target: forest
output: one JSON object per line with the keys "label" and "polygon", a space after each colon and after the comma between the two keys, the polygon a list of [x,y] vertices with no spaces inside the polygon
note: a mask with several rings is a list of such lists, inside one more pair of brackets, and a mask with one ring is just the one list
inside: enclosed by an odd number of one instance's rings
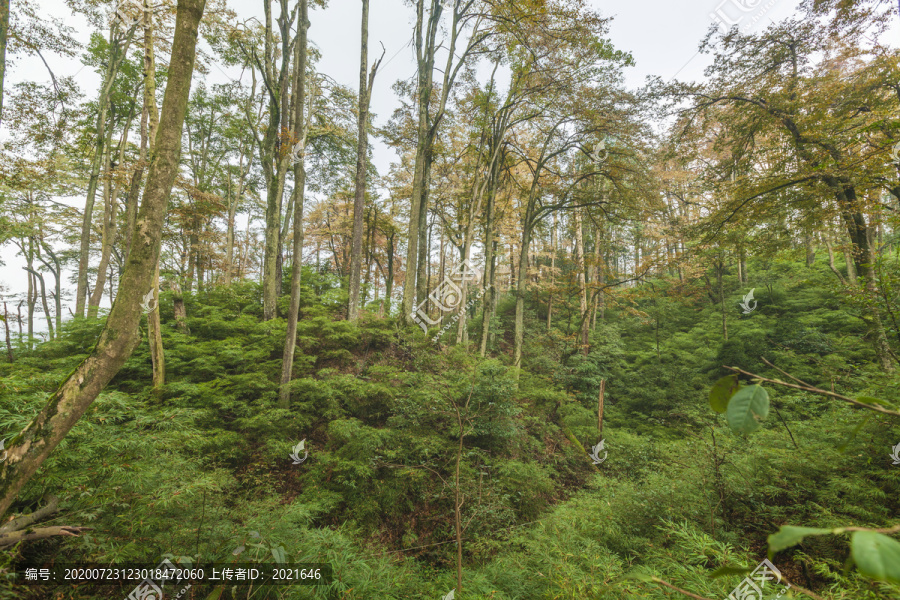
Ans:
{"label": "forest", "polygon": [[[405,39],[379,39],[369,30],[388,0],[51,0],[0,1],[0,600],[275,600],[772,600],[900,600],[900,4],[891,0],[797,0],[785,17],[770,18],[761,0],[710,1],[704,37],[691,41],[707,64],[697,78],[653,75],[636,87],[626,76],[636,55],[610,36],[618,3],[587,0],[395,0],[390,10]],[[343,84],[316,32],[337,9],[356,86]],[[391,112],[372,109],[388,93]]]}

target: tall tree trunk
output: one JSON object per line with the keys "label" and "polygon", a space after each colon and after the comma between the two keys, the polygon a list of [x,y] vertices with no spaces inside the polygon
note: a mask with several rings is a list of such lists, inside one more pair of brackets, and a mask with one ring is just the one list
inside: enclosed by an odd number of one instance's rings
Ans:
{"label": "tall tree trunk", "polygon": [[44,313],[48,324],[48,331],[49,339],[53,340],[55,336],[52,316],[47,302],[45,281],[41,273],[26,266],[25,269],[29,274],[33,276],[40,285],[40,296]]}
{"label": "tall tree trunk", "polygon": [[50,258],[53,264],[52,265],[45,260],[39,252],[38,257],[48,270],[50,270],[54,277],[55,324],[57,332],[61,331],[62,310],[61,287],[61,268],[59,259],[48,245],[42,241],[41,244],[45,252]]}
{"label": "tall tree trunk", "polygon": [[[143,65],[144,87],[140,153],[142,163],[147,160],[148,154],[152,154],[156,147],[156,138],[159,127],[160,119],[156,99],[154,32],[150,0],[144,0],[143,25]],[[152,365],[152,381],[154,393],[159,393],[165,384],[165,359],[161,331],[161,324],[159,306],[159,267],[157,254],[157,263],[153,267],[152,291],[155,302],[155,308],[147,314],[149,343]]]}
{"label": "tall tree trunk", "polygon": [[[95,288],[89,300],[88,309],[88,317],[95,317],[98,311],[107,277],[107,272],[109,265],[116,234],[116,225],[119,185],[115,177],[114,169],[111,156],[107,164],[106,175],[104,183],[104,214],[101,238],[101,259],[99,263]],[[132,119],[128,118],[119,144],[118,161],[119,166],[124,163],[124,154]],[[109,136],[106,144],[111,149]]]}
{"label": "tall tree trunk", "polygon": [[522,234],[522,242],[519,257],[518,277],[515,282],[515,295],[516,299],[513,364],[517,369],[521,369],[524,339],[524,304],[526,291],[528,254],[527,250],[530,245],[532,232],[531,215],[527,214],[525,219]]}
{"label": "tall tree trunk", "polygon": [[148,333],[152,366],[152,386],[154,394],[159,394],[165,384],[165,357],[161,334],[161,323],[159,305],[159,266],[158,261],[155,266],[152,284],[152,290],[154,302],[154,308],[148,314]]}
{"label": "tall tree trunk", "polygon": [[574,213],[576,242],[575,249],[576,253],[577,283],[579,290],[580,326],[580,341],[583,354],[587,356],[589,352],[588,344],[589,328],[587,291],[585,249],[584,245],[582,217],[580,209],[576,208]]}
{"label": "tall tree trunk", "polygon": [[179,0],[162,115],[156,139],[156,150],[151,161],[144,199],[136,223],[132,249],[120,282],[119,293],[97,343],[91,353],[50,397],[46,405],[8,445],[8,458],[0,466],[0,516],[8,510],[20,491],[126,361],[138,344],[142,297],[150,286],[159,255],[161,236],[169,198],[178,170],[178,160],[184,120],[186,115],[197,40],[197,32],[204,6],[204,0]]}
{"label": "tall tree trunk", "polygon": [[432,142],[429,140],[424,159],[423,188],[421,192],[421,201],[419,211],[419,229],[420,233],[419,242],[416,287],[416,298],[418,303],[426,300],[431,283],[430,276],[431,265],[430,256],[432,236],[433,220],[431,224],[428,223],[428,204],[431,176],[431,155],[430,146]]}
{"label": "tall tree trunk", "polygon": [[10,0],[0,0],[0,119],[2,119],[3,97],[4,84],[5,80],[6,62],[6,53],[8,37],[8,32],[10,12]]}
{"label": "tall tree trunk", "polygon": [[29,351],[33,347],[34,333],[34,315],[37,298],[37,283],[33,268],[34,251],[33,246],[33,241],[30,237],[28,240],[28,248],[26,252],[26,267],[28,284],[27,293],[27,322],[28,344]]}
{"label": "tall tree trunk", "polygon": [[7,354],[8,360],[11,364],[14,360],[14,357],[11,342],[10,330],[9,315],[7,307],[7,304],[4,300],[4,314],[5,338],[6,345],[7,349]]}
{"label": "tall tree trunk", "polygon": [[287,170],[293,154],[282,149],[283,132],[290,129],[289,120],[288,91],[290,87],[290,50],[294,42],[291,36],[291,26],[293,19],[286,10],[287,2],[282,2],[282,11],[277,20],[281,46],[280,53],[281,61],[276,70],[276,35],[272,22],[272,0],[265,0],[265,41],[264,62],[260,63],[256,52],[251,53],[251,59],[256,63],[263,75],[268,96],[269,121],[267,125],[264,139],[259,144],[259,154],[266,183],[267,193],[265,217],[265,238],[263,268],[263,320],[273,320],[277,315],[277,301],[282,289],[282,206]]}
{"label": "tall tree trunk", "polygon": [[358,108],[358,126],[357,157],[352,234],[349,285],[348,319],[352,322],[356,322],[359,316],[362,245],[364,232],[363,221],[365,206],[369,108],[374,79],[381,59],[374,63],[367,79],[368,57],[368,38],[369,0],[362,0],[360,70]]}
{"label": "tall tree trunk", "polygon": [[384,298],[385,308],[385,314],[390,314],[392,301],[394,279],[395,261],[394,255],[395,253],[395,234],[391,233],[387,238],[387,246],[386,250],[387,256],[387,275],[385,279],[385,294]]}
{"label": "tall tree trunk", "polygon": [[308,0],[300,0],[300,8],[298,36],[294,59],[294,95],[293,116],[294,126],[300,140],[301,147],[300,158],[294,165],[294,188],[293,249],[290,304],[288,313],[286,337],[283,355],[278,407],[286,409],[290,407],[290,385],[296,342],[301,289],[303,234],[303,217],[305,178],[306,177],[304,159],[308,128],[304,113],[306,98],[306,83],[308,31],[310,24],[308,20]]}
{"label": "tall tree trunk", "polygon": [[723,340],[728,341],[727,322],[724,288],[724,257],[720,256],[716,264],[716,272],[718,287],[721,312]]}
{"label": "tall tree trunk", "polygon": [[830,270],[837,276],[842,285],[848,285],[848,282],[838,269],[836,268],[834,254],[831,244],[828,238],[828,232],[823,233],[823,242],[825,245],[828,253]]}
{"label": "tall tree trunk", "polygon": [[95,126],[97,143],[91,165],[82,224],[77,279],[75,316],[84,317],[88,283],[88,270],[93,210],[101,168],[106,151],[105,142],[106,138],[107,114],[114,82],[120,66],[129,49],[134,27],[129,33],[128,37],[123,41],[114,37],[114,28],[110,32],[111,39],[109,56],[103,84],[98,100],[98,112]]}
{"label": "tall tree trunk", "polygon": [[[411,325],[415,322],[414,305],[422,301],[427,291],[426,270],[426,230],[428,191],[430,179],[431,150],[434,140],[434,128],[438,125],[429,121],[429,105],[432,100],[434,63],[441,5],[433,0],[416,0],[416,22],[414,30],[414,40],[417,62],[417,140],[408,232],[407,259],[401,310],[402,317],[406,323]],[[425,4],[430,5],[427,20],[425,16]]]}
{"label": "tall tree trunk", "polygon": [[234,231],[236,212],[244,193],[245,180],[249,173],[252,163],[252,155],[246,157],[248,162],[245,168],[244,163],[245,154],[242,147],[239,164],[239,179],[236,193],[230,200],[228,211],[226,237],[226,254],[224,274],[224,284],[230,287],[232,280],[232,275],[234,268],[234,253],[235,235]]}
{"label": "tall tree trunk", "polygon": [[596,288],[593,294],[591,326],[591,330],[596,330],[597,315],[600,304],[600,298],[603,294],[602,287],[605,282],[604,276],[604,271],[602,267],[603,261],[602,247],[600,242],[601,238],[601,228],[598,224],[595,228],[594,253],[594,281]]}
{"label": "tall tree trunk", "polygon": [[182,290],[178,282],[172,282],[173,304],[173,314],[177,329],[182,333],[186,335],[190,335],[190,331],[186,319],[186,310]]}
{"label": "tall tree trunk", "polygon": [[548,295],[548,302],[546,326],[548,334],[551,330],[552,326],[553,298],[553,288],[555,285],[555,269],[557,225],[557,215],[554,211],[553,218],[553,224],[550,233],[551,244],[550,249],[551,254],[550,261],[550,291]]}

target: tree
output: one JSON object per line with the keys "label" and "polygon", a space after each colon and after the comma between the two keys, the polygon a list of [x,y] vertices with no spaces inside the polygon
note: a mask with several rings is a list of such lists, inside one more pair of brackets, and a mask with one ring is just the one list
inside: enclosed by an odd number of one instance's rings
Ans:
{"label": "tree", "polygon": [[368,132],[369,108],[375,76],[385,53],[373,64],[367,78],[366,71],[368,64],[368,28],[369,0],[362,0],[362,13],[360,67],[360,84],[359,91],[357,157],[354,201],[352,243],[349,273],[349,290],[348,319],[355,322],[359,315],[359,303],[362,255],[363,232],[363,221],[365,205],[367,156],[368,146]]}
{"label": "tree", "polygon": [[119,20],[114,20],[109,35],[107,59],[98,101],[96,124],[96,138],[91,165],[82,224],[76,295],[76,316],[84,316],[88,281],[88,267],[90,252],[91,228],[96,193],[104,160],[109,150],[107,127],[111,135],[111,128],[108,122],[108,113],[116,79],[120,69],[127,56],[127,52],[140,21],[136,19],[123,33]]}
{"label": "tree", "polygon": [[300,158],[294,165],[294,196],[293,245],[290,301],[279,391],[279,407],[290,408],[290,387],[297,334],[301,288],[303,232],[304,189],[306,177],[304,159],[309,128],[309,121],[304,114],[306,108],[307,48],[307,34],[309,26],[307,0],[300,0],[299,29],[299,39],[295,50],[293,88],[293,122],[298,139],[294,154]]}
{"label": "tree", "polygon": [[142,298],[151,286],[160,250],[161,234],[169,196],[177,174],[182,130],[186,115],[196,50],[199,23],[203,13],[205,0],[179,0],[176,11],[176,21],[166,88],[154,154],[151,159],[144,197],[135,225],[132,248],[120,282],[120,290],[100,337],[92,352],[61,385],[27,427],[9,442],[7,459],[0,467],[0,514],[4,514],[11,506],[23,485],[28,481],[125,362],[139,342],[139,325]]}

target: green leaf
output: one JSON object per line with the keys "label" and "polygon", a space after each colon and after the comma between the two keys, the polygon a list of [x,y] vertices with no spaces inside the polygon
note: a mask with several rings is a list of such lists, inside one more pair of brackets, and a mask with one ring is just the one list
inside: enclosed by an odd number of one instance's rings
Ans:
{"label": "green leaf", "polygon": [[900,584],[900,542],[883,534],[869,531],[855,531],[851,538],[851,554],[861,574],[875,580]]}
{"label": "green leaf", "polygon": [[633,580],[646,582],[650,582],[654,581],[655,577],[645,571],[637,569],[624,574],[615,581],[622,581]]}
{"label": "green leaf", "polygon": [[710,392],[709,397],[710,405],[715,412],[720,413],[725,413],[730,399],[736,391],[740,389],[737,374],[731,374],[721,378],[714,384]]}
{"label": "green leaf", "polygon": [[279,546],[272,546],[271,551],[273,557],[277,563],[282,564],[286,562],[286,555],[283,547]]}
{"label": "green leaf", "polygon": [[806,536],[813,535],[819,535],[835,533],[834,529],[791,526],[781,526],[779,531],[768,536],[768,540],[769,550],[768,555],[770,559],[778,552],[795,545],[801,542]]}
{"label": "green leaf", "polygon": [[892,408],[896,408],[895,404],[885,400],[869,396],[860,396],[856,398],[857,401],[865,404],[872,405],[880,406],[891,409]]}
{"label": "green leaf", "polygon": [[225,588],[223,586],[219,586],[221,587],[216,588],[207,598],[206,600],[218,600],[222,594]]}
{"label": "green leaf", "polygon": [[732,575],[742,575],[753,571],[755,567],[744,567],[722,566],[715,570],[715,571],[708,575],[711,578],[715,578]]}
{"label": "green leaf", "polygon": [[733,431],[748,434],[760,428],[759,419],[764,419],[768,415],[769,401],[767,392],[760,385],[751,385],[741,389],[730,399],[726,412],[726,420]]}

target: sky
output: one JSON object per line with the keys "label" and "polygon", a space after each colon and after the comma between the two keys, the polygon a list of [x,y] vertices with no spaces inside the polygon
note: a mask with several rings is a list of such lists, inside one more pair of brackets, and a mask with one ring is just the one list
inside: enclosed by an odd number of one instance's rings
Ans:
{"label": "sky", "polygon": [[[640,87],[648,76],[700,80],[709,57],[697,53],[698,45],[712,24],[735,23],[744,31],[760,31],[769,23],[791,16],[800,0],[695,0],[676,2],[669,0],[590,0],[590,4],[604,16],[612,17],[609,37],[617,49],[630,52],[637,65],[625,70],[626,86],[633,88]],[[379,57],[382,43],[386,53],[374,85],[371,108],[377,127],[385,123],[399,103],[392,89],[393,82],[411,77],[415,71],[414,51],[411,45],[414,10],[402,0],[370,0],[369,47],[370,62]],[[309,38],[323,54],[317,68],[340,83],[357,90],[359,81],[360,1],[356,0],[329,0],[328,8],[310,11]],[[12,245],[0,247],[0,298],[10,301],[11,309],[26,290],[23,262]],[[95,98],[100,77],[78,60],[44,55],[57,77],[74,74],[87,98]],[[49,81],[50,77],[39,58],[17,57],[7,73],[6,87],[25,81]],[[78,31],[80,39],[87,41],[91,29],[80,15],[71,15],[63,0],[37,0],[41,13],[63,18]],[[374,149],[374,163],[381,174],[386,174],[398,156],[376,138],[369,137]],[[230,0],[230,5],[238,14],[240,20],[263,17],[263,0]],[[209,84],[226,82],[240,76],[239,70],[213,66],[206,80]],[[43,314],[36,316],[37,331],[44,331]],[[64,286],[73,294],[74,286],[65,285],[71,273],[64,273]],[[68,316],[68,303],[64,301],[63,312]]]}

